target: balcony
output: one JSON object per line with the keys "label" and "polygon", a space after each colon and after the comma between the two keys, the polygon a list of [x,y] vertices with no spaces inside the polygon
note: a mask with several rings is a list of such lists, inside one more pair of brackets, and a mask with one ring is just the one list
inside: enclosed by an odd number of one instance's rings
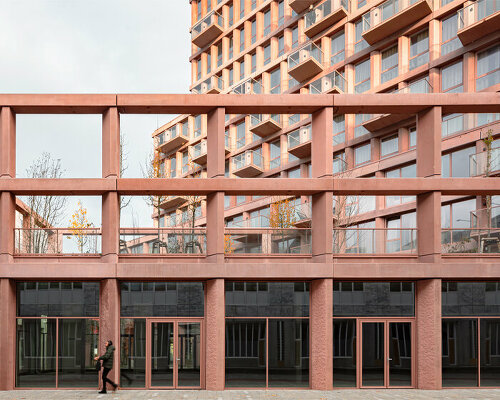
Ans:
{"label": "balcony", "polygon": [[478,254],[500,254],[500,228],[496,227],[492,227],[490,228],[468,228],[446,229],[442,229],[441,238],[441,250],[442,254]]}
{"label": "balcony", "polygon": [[263,94],[264,92],[263,88],[261,83],[251,78],[234,87],[232,91],[230,92],[233,94]]}
{"label": "balcony", "polygon": [[176,195],[172,195],[170,196],[162,196],[160,200],[160,208],[165,209],[169,209],[176,208],[184,204],[187,200],[185,196]]}
{"label": "balcony", "polygon": [[192,94],[220,94],[224,89],[224,81],[219,77],[214,75],[191,89]]}
{"label": "balcony", "polygon": [[[413,115],[407,114],[375,114],[362,125],[371,132],[374,132],[383,128],[397,123],[409,118]],[[432,87],[426,78],[421,80],[414,82],[407,86],[390,93],[400,94],[413,93],[432,93],[433,91]]]}
{"label": "balcony", "polygon": [[309,84],[309,93],[314,94],[326,94],[335,93],[337,94],[344,93],[346,85],[346,81],[343,75],[335,70]]}
{"label": "balcony", "polygon": [[363,15],[363,37],[371,46],[379,41],[391,35],[405,27],[420,20],[427,15],[432,14],[432,8],[429,0],[389,0]]}
{"label": "balcony", "polygon": [[297,228],[311,228],[311,217],[312,211],[310,202],[305,202],[295,205],[293,208],[293,225]]}
{"label": "balcony", "polygon": [[247,255],[251,254],[270,255],[311,255],[311,229],[287,228],[226,228],[224,237],[225,251],[225,255]]}
{"label": "balcony", "polygon": [[349,0],[327,0],[313,9],[304,16],[304,33],[310,38],[311,38],[342,19],[342,18],[346,17],[349,11]]}
{"label": "balcony", "polygon": [[458,30],[457,35],[464,46],[489,34],[495,31],[497,31],[500,23],[500,0],[479,0],[458,11]]}
{"label": "balcony", "polygon": [[289,5],[295,12],[299,14],[300,13],[307,9],[316,2],[319,0],[289,0]]}
{"label": "balcony", "polygon": [[244,178],[255,177],[263,172],[263,162],[262,155],[254,150],[247,150],[247,151],[238,155],[233,158],[233,174],[239,177]]}
{"label": "balcony", "polygon": [[342,255],[345,254],[385,254],[408,255],[417,255],[417,228],[400,228],[402,229],[393,228],[380,229],[372,228],[335,228],[333,232],[333,253]]}
{"label": "balcony", "polygon": [[490,176],[496,176],[500,175],[500,147],[492,148],[490,152],[486,151],[481,152],[470,156],[469,165],[470,176],[482,176],[487,174]]}
{"label": "balcony", "polygon": [[277,132],[282,129],[282,121],[281,114],[252,114],[250,117],[250,131],[262,138],[269,136]]}
{"label": "balcony", "polygon": [[184,145],[189,141],[189,137],[185,136],[178,127],[177,124],[171,128],[168,129],[161,134],[157,136],[158,140],[156,144],[157,149],[161,152],[167,154],[174,150],[179,148]]}
{"label": "balcony", "polygon": [[299,158],[310,156],[311,152],[311,125],[306,125],[292,132],[287,135],[288,143],[288,152]]}
{"label": "balcony", "polygon": [[193,27],[191,31],[191,38],[192,43],[201,48],[206,46],[219,36],[223,32],[224,28],[224,20],[222,16],[216,12],[212,11]]}
{"label": "balcony", "polygon": [[96,228],[14,228],[15,246],[14,255],[58,255],[97,256],[101,254],[101,228]]}
{"label": "balcony", "polygon": [[207,158],[207,142],[205,138],[198,143],[190,147],[190,154],[191,160],[195,163],[199,165],[203,165],[206,164]]}
{"label": "balcony", "polygon": [[202,228],[121,228],[119,246],[121,255],[143,255],[147,254],[156,255],[173,255],[180,254],[184,255],[188,254],[201,255],[206,255],[206,230]]}
{"label": "balcony", "polygon": [[309,43],[309,44],[301,48],[289,55],[288,60],[288,72],[293,78],[299,82],[302,82],[318,74],[323,71],[323,54],[320,48],[313,43]]}

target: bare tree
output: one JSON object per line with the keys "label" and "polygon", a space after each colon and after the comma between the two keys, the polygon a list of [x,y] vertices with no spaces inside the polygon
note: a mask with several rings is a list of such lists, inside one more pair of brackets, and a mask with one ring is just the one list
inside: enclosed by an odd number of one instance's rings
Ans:
{"label": "bare tree", "polygon": [[[125,135],[120,131],[120,177],[123,177],[125,173],[128,168],[128,153],[126,150],[127,142],[126,144]],[[120,211],[129,205],[132,197],[120,196]]]}

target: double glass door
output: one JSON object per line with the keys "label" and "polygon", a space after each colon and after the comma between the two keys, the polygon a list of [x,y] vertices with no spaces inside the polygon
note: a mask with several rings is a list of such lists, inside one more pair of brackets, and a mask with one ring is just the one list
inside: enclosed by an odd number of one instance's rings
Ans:
{"label": "double glass door", "polygon": [[361,327],[360,331],[361,335],[361,360],[360,387],[413,387],[413,347],[412,343],[413,331],[413,325],[412,321],[395,320],[371,320],[369,321],[360,321]]}
{"label": "double glass door", "polygon": [[147,375],[149,387],[160,388],[201,388],[201,382],[202,348],[202,324],[200,320],[155,320],[148,320],[148,330],[147,335],[149,339],[147,351]]}

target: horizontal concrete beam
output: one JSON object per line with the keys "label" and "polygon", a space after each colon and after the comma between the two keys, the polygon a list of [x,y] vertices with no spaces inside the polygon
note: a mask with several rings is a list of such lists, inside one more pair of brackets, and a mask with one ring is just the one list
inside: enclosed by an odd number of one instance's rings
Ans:
{"label": "horizontal concrete beam", "polygon": [[500,195],[500,178],[492,177],[486,179],[482,178],[324,178],[302,178],[298,179],[278,178],[268,179],[262,178],[177,179],[110,178],[96,179],[0,179],[0,191],[12,192],[17,195],[40,195],[44,194],[57,195],[101,195],[107,192],[116,191],[122,195],[206,195],[216,192],[224,192],[228,195],[310,195],[321,192],[328,191],[338,194],[363,195],[415,195],[439,190],[444,195]]}
{"label": "horizontal concrete beam", "polygon": [[116,107],[116,94],[0,94],[0,107],[5,106],[11,106],[16,113],[39,114],[98,114],[103,112],[110,107]]}

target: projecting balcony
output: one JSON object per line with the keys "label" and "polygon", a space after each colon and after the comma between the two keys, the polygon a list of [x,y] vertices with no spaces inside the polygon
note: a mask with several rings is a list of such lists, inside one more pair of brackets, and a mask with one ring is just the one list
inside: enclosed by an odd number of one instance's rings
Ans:
{"label": "projecting balcony", "polygon": [[264,93],[263,88],[261,83],[251,78],[242,83],[236,86],[235,86],[231,92],[233,94],[262,94]]}
{"label": "projecting balcony", "polygon": [[307,9],[316,2],[319,0],[289,0],[289,5],[295,12],[299,14],[300,13]]}
{"label": "projecting balcony", "polygon": [[475,253],[486,254],[500,254],[500,227],[495,227],[478,228],[468,228],[442,229],[441,236],[442,249],[441,250],[442,254],[464,254]]}
{"label": "projecting balcony", "polygon": [[491,151],[484,151],[470,156],[469,165],[469,172],[470,176],[482,176],[486,175],[491,176],[500,176],[500,147],[492,148]]}
{"label": "projecting balcony", "polygon": [[221,77],[216,76],[212,76],[198,85],[191,89],[192,94],[219,94],[223,91],[224,87],[224,82]]}
{"label": "projecting balcony", "polygon": [[297,228],[311,228],[311,202],[304,202],[306,203],[301,203],[293,207],[293,225]]}
{"label": "projecting balcony", "polygon": [[307,125],[300,128],[292,132],[287,135],[288,143],[288,152],[299,158],[309,157],[311,153],[311,125]]}
{"label": "projecting balcony", "polygon": [[383,229],[350,227],[347,228],[335,228],[333,231],[333,253],[341,255],[371,254],[417,255],[417,228],[387,228]]}
{"label": "projecting balcony", "polygon": [[314,94],[344,93],[346,85],[346,82],[344,76],[335,70],[309,84],[309,93]]}
{"label": "projecting balcony", "polygon": [[176,124],[174,127],[168,129],[157,136],[157,142],[156,146],[159,151],[165,153],[165,154],[184,145],[189,141],[189,137],[185,136],[178,127]]}
{"label": "projecting balcony", "polygon": [[184,204],[187,200],[185,196],[176,195],[172,195],[170,196],[164,196],[160,198],[160,205],[159,203],[160,208],[165,209],[169,209],[176,208]]}
{"label": "projecting balcony", "polygon": [[499,29],[500,21],[500,0],[479,0],[458,11],[458,30],[457,35],[464,46]]}
{"label": "projecting balcony", "polygon": [[254,150],[247,150],[247,151],[238,155],[233,158],[233,174],[239,177],[244,178],[248,178],[257,176],[263,172],[263,162],[262,155]]}
{"label": "projecting balcony", "polygon": [[224,28],[224,20],[222,16],[216,12],[212,11],[193,27],[191,31],[192,43],[201,48],[207,45],[219,36],[223,32]]}
{"label": "projecting balcony", "polygon": [[207,141],[204,139],[198,143],[190,147],[190,154],[191,160],[195,163],[199,165],[203,165],[206,164],[207,158]]}
{"label": "projecting balcony", "polygon": [[327,0],[313,9],[304,16],[304,32],[310,39],[335,23],[346,17],[349,11],[349,0]]}
{"label": "projecting balcony", "polygon": [[432,13],[432,8],[431,3],[427,0],[389,0],[363,15],[363,37],[371,46],[379,41],[391,35],[405,27],[415,22]]}
{"label": "projecting balcony", "polygon": [[250,131],[259,136],[260,137],[264,138],[277,132],[282,129],[282,120],[280,114],[254,114],[250,116]]}
{"label": "projecting balcony", "polygon": [[288,60],[288,73],[299,82],[302,82],[318,74],[323,71],[323,54],[320,48],[313,43],[309,43],[309,44],[301,48],[289,55]]}
{"label": "projecting balcony", "polygon": [[[407,119],[412,116],[409,114],[375,114],[362,125],[371,132],[374,132],[383,128],[394,124]],[[391,93],[401,94],[412,93],[432,93],[433,91],[432,87],[426,79],[422,79],[405,87],[392,92]]]}

